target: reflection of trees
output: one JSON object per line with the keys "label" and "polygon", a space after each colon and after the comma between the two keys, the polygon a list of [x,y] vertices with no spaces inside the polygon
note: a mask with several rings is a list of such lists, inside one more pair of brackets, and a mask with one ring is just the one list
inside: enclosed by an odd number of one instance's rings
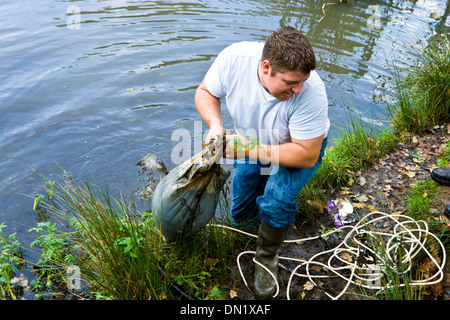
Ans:
{"label": "reflection of trees", "polygon": [[436,30],[440,33],[447,33],[449,32],[449,28],[445,25],[445,23],[450,13],[450,0],[448,0],[447,3],[446,9],[444,13],[440,19],[437,26],[436,25]]}
{"label": "reflection of trees", "polygon": [[[333,73],[342,74],[353,73],[358,76],[362,76],[366,73],[367,69],[363,62],[370,60],[377,41],[385,25],[384,18],[385,12],[380,10],[380,29],[369,29],[368,21],[372,14],[368,9],[368,5],[379,5],[379,8],[384,7],[386,3],[375,2],[359,4],[352,1],[345,3],[335,0],[336,4],[324,7],[327,15],[323,16],[322,7],[324,3],[334,2],[329,0],[311,0],[303,1],[278,1],[283,9],[280,25],[292,25],[306,34],[317,52],[320,68],[333,71]],[[284,7],[280,2],[285,2]]]}
{"label": "reflection of trees", "polygon": [[[379,51],[378,41],[388,40],[395,32],[395,28],[389,23],[397,19],[401,22],[407,22],[409,14],[413,13],[416,6],[415,2],[402,0],[370,0],[362,2],[351,0],[346,3],[340,3],[340,0],[281,0],[273,2],[265,0],[264,5],[271,14],[280,17],[280,26],[290,25],[304,32],[308,37],[315,50],[318,62],[317,67],[328,88],[330,106],[344,107],[353,104],[359,112],[363,113],[362,107],[372,102],[374,85],[366,76],[372,74],[376,68],[369,70],[370,66],[378,63],[383,65],[378,69],[382,69],[386,61],[380,59],[375,53]],[[323,16],[322,7],[324,3],[333,3],[337,4],[325,6],[325,16]],[[371,118],[376,119],[376,115],[372,113]],[[388,24],[390,30],[385,30]],[[375,10],[370,10],[372,5]]]}

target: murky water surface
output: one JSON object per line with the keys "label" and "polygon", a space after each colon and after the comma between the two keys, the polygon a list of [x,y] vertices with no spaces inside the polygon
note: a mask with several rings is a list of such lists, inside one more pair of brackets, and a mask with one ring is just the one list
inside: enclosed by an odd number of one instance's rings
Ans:
{"label": "murky water surface", "polygon": [[[36,193],[42,182],[33,172],[33,167],[54,180],[60,172],[55,161],[77,180],[94,180],[101,184],[107,183],[112,194],[128,194],[142,186],[136,162],[149,151],[153,151],[172,169],[171,152],[180,141],[171,137],[176,129],[192,134],[192,142],[207,129],[195,109],[194,92],[219,50],[236,41],[251,40],[264,41],[271,32],[283,25],[292,25],[306,33],[316,51],[319,72],[327,86],[332,124],[330,136],[335,136],[345,120],[346,110],[350,107],[364,119],[383,125],[385,106],[372,98],[376,92],[376,77],[386,74],[390,58],[395,55],[403,65],[412,61],[401,53],[402,44],[430,37],[434,29],[444,29],[448,14],[448,2],[443,0],[354,1],[347,4],[327,5],[322,13],[322,4],[331,0],[272,1],[234,0],[211,1],[207,0],[166,1],[88,0],[73,1],[41,0],[1,0],[0,8],[0,221],[7,224],[6,233],[18,232],[25,244],[32,237],[25,231],[36,224],[36,213],[32,211],[33,199],[26,196]],[[443,17],[439,22],[429,17],[431,12],[439,12]],[[225,113],[224,120],[227,127],[232,128],[230,119]]]}

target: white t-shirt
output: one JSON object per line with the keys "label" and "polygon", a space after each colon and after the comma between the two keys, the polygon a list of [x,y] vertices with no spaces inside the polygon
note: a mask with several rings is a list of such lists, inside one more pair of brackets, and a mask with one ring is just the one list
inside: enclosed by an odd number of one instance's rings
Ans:
{"label": "white t-shirt", "polygon": [[267,92],[260,83],[257,73],[258,67],[262,54],[264,43],[260,42],[238,42],[227,47],[219,54],[206,74],[205,83],[207,88],[211,94],[218,98],[225,98],[227,107],[233,120],[236,132],[242,136],[251,137],[256,137],[261,144],[283,144],[291,141],[291,137],[301,140],[312,139],[323,134],[327,135],[330,125],[328,117],[328,102],[324,84],[315,70],[311,72],[300,93],[285,101],[280,101]]}

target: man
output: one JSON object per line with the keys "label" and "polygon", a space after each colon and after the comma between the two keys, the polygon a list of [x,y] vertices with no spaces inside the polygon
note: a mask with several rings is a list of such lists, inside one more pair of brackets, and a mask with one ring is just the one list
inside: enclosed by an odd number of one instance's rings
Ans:
{"label": "man", "polygon": [[[224,157],[236,160],[232,187],[233,201],[230,214],[234,225],[251,225],[255,222],[260,223],[256,251],[256,261],[267,267],[276,277],[278,273],[278,257],[277,252],[294,222],[298,208],[296,199],[300,191],[310,180],[320,165],[327,141],[327,135],[330,124],[328,117],[328,103],[325,87],[315,70],[315,58],[314,53],[306,37],[299,31],[291,27],[284,27],[274,32],[265,43],[255,42],[241,42],[233,44],[223,50],[216,58],[196,92],[195,101],[198,112],[210,128],[206,142],[225,136],[225,130],[221,116],[220,99],[225,98],[226,104],[234,123],[235,130],[240,135],[226,135],[227,142]],[[271,275],[256,263],[254,292],[258,299],[272,298],[276,288],[276,283]],[[238,148],[249,144],[252,137],[244,137],[245,132],[252,132],[259,143],[252,148]],[[272,168],[269,174],[262,169]]]}

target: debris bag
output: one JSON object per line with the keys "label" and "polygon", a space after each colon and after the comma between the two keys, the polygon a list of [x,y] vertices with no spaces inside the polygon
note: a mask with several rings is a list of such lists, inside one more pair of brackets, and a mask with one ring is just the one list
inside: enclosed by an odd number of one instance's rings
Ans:
{"label": "debris bag", "polygon": [[181,237],[188,237],[195,233],[206,225],[214,215],[220,193],[230,173],[220,165],[219,160],[223,150],[214,150],[214,144],[210,145],[189,159],[185,161],[170,171],[158,184],[152,195],[151,208],[156,224],[164,236],[167,242],[172,242]]}

